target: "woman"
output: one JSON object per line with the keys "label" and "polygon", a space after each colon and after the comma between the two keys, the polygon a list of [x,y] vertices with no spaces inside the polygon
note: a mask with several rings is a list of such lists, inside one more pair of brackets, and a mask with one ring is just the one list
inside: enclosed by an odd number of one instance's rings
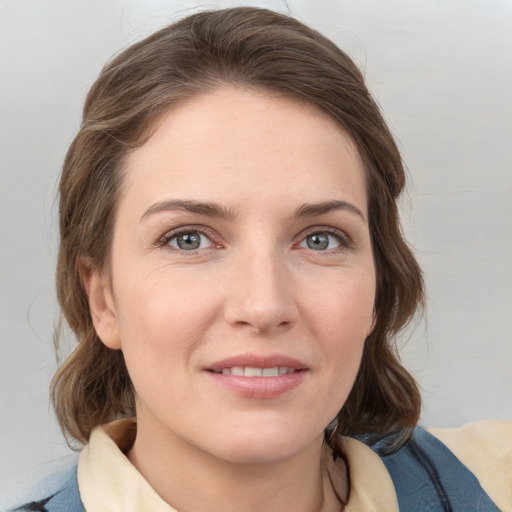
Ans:
{"label": "woman", "polygon": [[400,231],[396,201],[405,183],[400,154],[357,68],[348,57],[325,38],[295,20],[264,10],[244,8],[196,14],[168,27],[124,51],[106,66],[87,97],[82,126],[67,154],[60,186],[60,246],[57,276],[59,303],[80,344],[54,377],[51,396],[65,435],[85,444],[77,469],[46,499],[26,507],[41,510],[267,510],[322,511],[357,510],[507,510],[507,494],[490,485],[477,464],[468,464],[476,476],[435,437],[416,427],[420,409],[418,388],[393,351],[393,338],[423,303],[422,274]]}

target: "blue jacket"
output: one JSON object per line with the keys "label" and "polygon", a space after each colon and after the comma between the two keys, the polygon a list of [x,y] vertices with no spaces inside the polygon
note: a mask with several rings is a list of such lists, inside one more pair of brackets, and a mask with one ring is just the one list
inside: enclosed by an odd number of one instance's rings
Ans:
{"label": "blue jacket", "polygon": [[[453,454],[444,444],[418,426],[409,441],[397,453],[381,457],[391,476],[395,487],[401,512],[499,512],[499,510],[482,488],[476,478]],[[50,512],[85,512],[79,493],[75,467],[67,473],[64,484],[51,495],[42,500],[30,503],[16,509],[17,511]],[[377,451],[380,443],[372,447]]]}

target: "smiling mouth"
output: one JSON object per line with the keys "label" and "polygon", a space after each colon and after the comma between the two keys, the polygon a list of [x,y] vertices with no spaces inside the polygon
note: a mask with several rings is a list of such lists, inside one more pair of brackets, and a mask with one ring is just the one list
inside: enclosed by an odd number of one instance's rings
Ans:
{"label": "smiling mouth", "polygon": [[303,369],[298,369],[284,366],[265,368],[247,366],[243,367],[237,366],[224,368],[220,370],[209,370],[212,372],[217,374],[250,377],[276,377],[303,371]]}
{"label": "smiling mouth", "polygon": [[243,398],[256,400],[277,398],[290,392],[305,382],[310,369],[303,363],[293,358],[279,355],[261,356],[247,354],[231,357],[217,362],[205,368],[206,372],[210,377],[211,381],[222,388]]}

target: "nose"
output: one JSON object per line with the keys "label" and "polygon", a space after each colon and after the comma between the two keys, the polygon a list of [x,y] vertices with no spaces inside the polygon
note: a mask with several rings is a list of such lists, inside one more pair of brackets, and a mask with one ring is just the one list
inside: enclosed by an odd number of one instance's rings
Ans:
{"label": "nose", "polygon": [[297,320],[299,316],[297,304],[296,286],[286,263],[286,256],[281,254],[276,250],[270,250],[246,255],[240,255],[229,274],[227,299],[225,305],[224,317],[229,325],[239,328],[245,328],[263,334],[268,334],[289,329]]}

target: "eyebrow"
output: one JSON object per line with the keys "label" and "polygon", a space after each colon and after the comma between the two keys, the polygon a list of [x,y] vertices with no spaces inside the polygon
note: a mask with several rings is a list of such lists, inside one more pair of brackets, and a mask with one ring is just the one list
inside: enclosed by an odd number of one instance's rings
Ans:
{"label": "eyebrow", "polygon": [[306,203],[302,205],[295,210],[295,217],[300,218],[318,216],[338,210],[344,210],[359,216],[365,223],[367,222],[365,217],[361,210],[351,203],[340,200],[334,200],[325,202],[312,204]]}
{"label": "eyebrow", "polygon": [[233,210],[224,208],[224,207],[216,203],[208,202],[203,202],[192,200],[178,200],[169,200],[156,203],[147,209],[142,216],[141,221],[145,218],[156,213],[163,211],[169,211],[182,210],[202,215],[224,219],[232,219],[237,215]]}
{"label": "eyebrow", "polygon": [[[236,212],[232,209],[225,208],[217,203],[175,199],[156,203],[148,208],[141,217],[141,221],[145,218],[156,213],[163,211],[171,211],[182,210],[202,215],[224,219],[231,220],[236,217]],[[323,215],[338,210],[344,210],[359,216],[366,224],[366,218],[360,209],[348,202],[340,200],[335,200],[319,203],[306,203],[298,207],[295,211],[293,216],[297,218],[303,218]]]}

